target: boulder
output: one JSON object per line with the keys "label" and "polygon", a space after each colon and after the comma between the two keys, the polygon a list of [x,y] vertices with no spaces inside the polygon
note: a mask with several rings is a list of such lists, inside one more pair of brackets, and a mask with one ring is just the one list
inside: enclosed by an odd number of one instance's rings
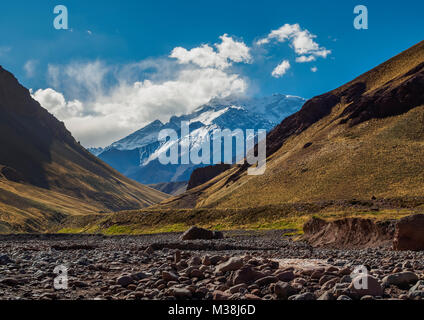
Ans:
{"label": "boulder", "polygon": [[256,284],[259,286],[264,286],[269,285],[269,284],[278,282],[280,280],[275,276],[268,276],[261,278],[255,281],[255,285]]}
{"label": "boulder", "polygon": [[424,214],[419,214],[415,215],[409,216],[398,221],[396,225],[395,234],[393,242],[393,246],[394,250],[401,251],[420,251],[424,250]]}
{"label": "boulder", "polygon": [[234,257],[223,263],[217,266],[217,272],[222,272],[224,273],[230,271],[235,271],[239,269],[243,266],[243,260],[239,258],[235,257]]}
{"label": "boulder", "polygon": [[353,279],[351,285],[350,283],[349,290],[352,292],[356,294],[360,297],[367,296],[383,296],[384,292],[384,291],[378,280],[374,277],[369,275],[359,275]]}
{"label": "boulder", "polygon": [[238,270],[234,273],[233,282],[234,285],[241,284],[249,284],[259,279],[264,277],[263,273],[254,269],[253,267],[249,266],[245,266]]}
{"label": "boulder", "polygon": [[174,281],[178,281],[179,277],[175,274],[173,272],[163,271],[162,274],[162,279],[167,282]]}
{"label": "boulder", "polygon": [[223,233],[218,231],[212,231],[194,226],[189,229],[181,236],[181,240],[185,241],[190,240],[205,240],[222,239],[224,238]]}
{"label": "boulder", "polygon": [[213,300],[217,300],[219,301],[224,300],[228,300],[231,296],[231,294],[229,293],[224,292],[219,290],[215,290],[212,295],[213,296]]}
{"label": "boulder", "polygon": [[288,282],[292,281],[295,277],[293,271],[282,271],[277,273],[276,272],[276,276],[279,280],[284,282]]}
{"label": "boulder", "polygon": [[409,271],[405,271],[407,272],[402,272],[393,274],[386,276],[383,280],[383,285],[387,287],[387,286],[394,285],[400,288],[403,288],[408,289],[410,284],[416,284],[419,280],[418,276],[414,273]]}
{"label": "boulder", "polygon": [[117,279],[117,284],[121,285],[122,287],[126,287],[134,282],[132,278],[129,276],[122,276]]}
{"label": "boulder", "polygon": [[275,284],[273,288],[274,292],[279,300],[287,300],[288,298],[289,297],[297,293],[297,291],[289,284],[285,282],[279,282]]}
{"label": "boulder", "polygon": [[173,290],[173,294],[176,299],[180,299],[183,300],[192,298],[192,292],[189,290],[185,288],[174,288]]}

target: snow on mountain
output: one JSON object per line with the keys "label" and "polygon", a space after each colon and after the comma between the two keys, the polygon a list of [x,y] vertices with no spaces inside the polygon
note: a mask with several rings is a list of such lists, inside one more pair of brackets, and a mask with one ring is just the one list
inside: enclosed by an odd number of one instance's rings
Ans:
{"label": "snow on mountain", "polygon": [[96,156],[99,156],[104,150],[103,148],[99,147],[97,148],[88,148],[87,150],[91,153]]}
{"label": "snow on mountain", "polygon": [[[172,117],[168,123],[164,124],[158,120],[105,148],[98,156],[113,167],[127,176],[145,184],[153,184],[167,182],[187,181],[194,169],[200,166],[192,164],[186,165],[162,165],[158,159],[161,154],[168,151],[171,144],[188,141],[181,136],[181,122],[188,122],[190,126],[190,144],[188,148],[189,152],[195,148],[199,147],[206,139],[210,139],[215,129],[228,129],[232,131],[236,129],[244,130],[253,128],[256,132],[260,129],[271,130],[285,118],[299,110],[305,101],[305,99],[298,97],[277,94],[272,96],[263,98],[235,98],[215,99],[200,107],[190,114]],[[178,134],[178,140],[165,143],[158,141],[159,132],[164,129],[174,129]],[[245,155],[236,155],[233,149],[233,157]],[[213,151],[210,158],[212,163]]]}

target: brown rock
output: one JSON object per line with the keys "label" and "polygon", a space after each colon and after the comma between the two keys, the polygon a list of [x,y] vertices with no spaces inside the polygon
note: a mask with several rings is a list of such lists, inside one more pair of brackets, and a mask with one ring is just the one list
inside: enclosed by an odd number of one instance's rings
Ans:
{"label": "brown rock", "polygon": [[327,282],[335,278],[334,276],[326,275],[322,276],[319,280],[319,284],[322,285]]}
{"label": "brown rock", "polygon": [[167,282],[174,281],[178,281],[178,279],[179,277],[175,274],[171,272],[165,271],[163,271],[162,274],[162,279],[166,281]]}
{"label": "brown rock", "polygon": [[290,296],[297,293],[297,290],[296,290],[289,284],[285,282],[279,282],[274,285],[273,290],[279,300],[287,300],[289,296]]}
{"label": "brown rock", "polygon": [[189,290],[185,288],[174,288],[173,290],[173,294],[175,298],[180,299],[190,299],[192,296],[192,292]]}
{"label": "brown rock", "polygon": [[409,271],[404,271],[406,272],[402,272],[393,274],[386,276],[383,280],[383,285],[387,287],[387,286],[394,285],[404,289],[409,289],[409,285],[417,283],[419,279],[417,275],[417,274],[414,273]]}
{"label": "brown rock", "polygon": [[235,271],[239,269],[243,266],[243,260],[239,258],[235,257],[234,257],[223,263],[217,266],[217,272],[222,272],[224,273],[230,271]]}
{"label": "brown rock", "polygon": [[121,285],[122,287],[126,287],[131,284],[133,283],[133,279],[129,276],[122,276],[117,279],[117,284]]}
{"label": "brown rock", "polygon": [[424,214],[419,214],[406,217],[402,219],[396,224],[396,228],[395,235],[393,242],[393,246],[394,250],[401,251],[411,250],[412,251],[419,251],[424,250]]}
{"label": "brown rock", "polygon": [[255,301],[256,300],[262,300],[261,298],[253,294],[246,294],[245,297],[246,300],[251,300]]}
{"label": "brown rock", "polygon": [[295,277],[293,271],[284,271],[276,273],[276,277],[281,281],[285,282],[289,282],[293,280]]}
{"label": "brown rock", "polygon": [[321,247],[325,246],[342,248],[341,247],[349,248],[362,247],[377,247],[392,242],[394,235],[394,221],[390,221],[376,222],[370,219],[350,218],[343,219],[332,221],[327,221],[314,217],[304,225],[304,239],[315,247]]}
{"label": "brown rock", "polygon": [[278,282],[280,280],[275,276],[268,276],[261,278],[255,281],[255,285],[256,284],[259,286],[264,286],[269,285],[269,284]]}
{"label": "brown rock", "polygon": [[373,296],[383,296],[384,292],[384,291],[377,279],[372,276],[368,275],[359,275],[353,279],[351,285],[349,286],[349,290],[350,290],[360,296],[360,297],[368,295]]}
{"label": "brown rock", "polygon": [[188,230],[181,236],[181,240],[185,241],[188,240],[203,240],[222,239],[224,235],[220,232],[216,232],[193,226]]}
{"label": "brown rock", "polygon": [[202,264],[202,259],[200,257],[196,256],[195,256],[190,259],[188,264],[191,266],[198,266]]}
{"label": "brown rock", "polygon": [[208,259],[211,265],[216,265],[222,261],[224,260],[222,256],[216,255],[214,256],[213,256]]}
{"label": "brown rock", "polygon": [[231,296],[231,294],[218,290],[215,290],[212,295],[213,295],[213,300],[228,300]]}
{"label": "brown rock", "polygon": [[254,269],[253,267],[249,266],[245,266],[240,269],[236,271],[234,275],[233,282],[234,285],[241,284],[248,284],[255,281],[260,278],[264,277],[263,273]]}
{"label": "brown rock", "polygon": [[202,259],[202,264],[205,266],[209,266],[211,265],[211,261],[209,257],[210,256],[204,256]]}
{"label": "brown rock", "polygon": [[227,290],[232,294],[240,292],[240,289],[246,289],[247,287],[247,285],[245,284],[239,284],[234,286]]}
{"label": "brown rock", "polygon": [[190,278],[198,278],[203,279],[204,277],[204,273],[198,269],[194,269],[192,270],[191,270],[190,274]]}

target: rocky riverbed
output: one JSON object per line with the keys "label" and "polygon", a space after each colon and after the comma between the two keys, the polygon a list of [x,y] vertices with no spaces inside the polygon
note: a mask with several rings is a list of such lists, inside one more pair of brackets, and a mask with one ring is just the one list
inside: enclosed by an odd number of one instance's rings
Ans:
{"label": "rocky riverbed", "polygon": [[[315,249],[302,242],[294,242],[281,231],[251,232],[224,232],[225,239],[188,241],[180,241],[180,234],[166,234],[143,236],[108,237],[97,235],[0,235],[0,300],[21,299],[37,300],[54,299],[77,300],[168,300],[183,299],[206,300],[258,300],[318,300],[424,299],[424,252],[395,252],[388,248],[381,248],[357,250]],[[351,275],[355,268],[362,265],[368,274],[360,279],[367,281],[367,287],[357,287],[358,279]]]}

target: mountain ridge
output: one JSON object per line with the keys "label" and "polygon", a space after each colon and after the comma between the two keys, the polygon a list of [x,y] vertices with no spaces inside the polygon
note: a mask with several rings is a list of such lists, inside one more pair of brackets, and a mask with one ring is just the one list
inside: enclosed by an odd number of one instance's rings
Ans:
{"label": "mountain ridge", "polygon": [[175,130],[181,140],[181,122],[190,122],[191,148],[201,143],[205,136],[210,136],[215,129],[227,129],[231,130],[240,129],[264,129],[269,131],[274,127],[284,118],[297,111],[305,101],[303,98],[287,95],[277,94],[269,97],[259,98],[246,98],[230,97],[222,99],[214,99],[190,113],[182,116],[174,116],[165,124],[158,120],[151,123],[139,130],[105,148],[102,153],[97,156],[122,173],[131,178],[145,184],[155,184],[167,182],[189,181],[192,171],[201,166],[191,165],[169,165],[165,166],[159,163],[158,159],[160,154],[166,152],[163,144],[156,140],[160,130],[167,129]]}
{"label": "mountain ridge", "polygon": [[10,73],[0,66],[0,146],[2,151],[0,155],[0,223],[7,228],[39,231],[44,230],[49,222],[46,216],[59,220],[68,215],[78,214],[79,208],[84,214],[142,208],[159,202],[166,198],[166,195],[128,179],[84,149],[72,136],[63,123],[59,121],[30,96],[30,92]]}
{"label": "mountain ridge", "polygon": [[184,195],[164,201],[163,207],[173,208],[206,207],[213,208],[231,208],[314,201],[368,199],[375,197],[390,198],[417,197],[424,188],[424,179],[421,168],[423,164],[420,155],[423,150],[424,92],[424,41],[423,41],[348,83],[332,91],[313,98],[306,102],[300,111],[284,120],[268,134],[267,154],[268,158],[267,171],[264,176],[250,177],[246,174],[247,166],[235,167],[211,181],[188,192]]}

